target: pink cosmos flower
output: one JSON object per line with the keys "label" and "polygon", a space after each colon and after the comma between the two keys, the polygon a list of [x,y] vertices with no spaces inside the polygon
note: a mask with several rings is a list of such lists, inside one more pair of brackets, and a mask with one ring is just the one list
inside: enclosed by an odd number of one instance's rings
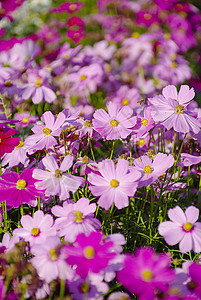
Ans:
{"label": "pink cosmos flower", "polygon": [[66,255],[64,250],[61,245],[60,239],[56,236],[48,236],[45,242],[41,242],[40,244],[36,244],[31,247],[31,251],[34,256],[31,260],[31,262],[36,269],[39,276],[43,279],[48,283],[58,278],[71,280],[74,275],[74,271],[67,265],[65,261]]}
{"label": "pink cosmos flower", "polygon": [[189,89],[188,85],[182,85],[178,94],[176,87],[172,85],[167,85],[162,91],[162,95],[156,96],[153,98],[149,99],[151,106],[151,110],[152,110],[151,114],[155,122],[161,122],[162,125],[169,130],[173,127],[176,132],[188,133],[191,131],[197,134],[200,130],[201,124],[197,118],[196,120],[195,114],[189,111],[187,107],[188,105],[195,95],[193,88]]}
{"label": "pink cosmos flower", "polygon": [[45,82],[45,77],[43,73],[43,70],[41,70],[41,73],[39,70],[39,74],[31,73],[29,75],[29,79],[30,83],[26,84],[24,87],[22,94],[22,99],[28,100],[26,99],[32,98],[33,103],[36,104],[40,103],[43,99],[44,100],[50,103],[51,103],[56,99],[56,95],[53,91],[53,90],[49,88]]}
{"label": "pink cosmos flower", "polygon": [[120,300],[124,299],[127,300],[131,300],[130,296],[126,293],[122,292],[114,292],[112,293],[111,293],[107,299],[108,300]]}
{"label": "pink cosmos flower", "polygon": [[172,282],[175,276],[174,271],[170,269],[170,265],[171,261],[168,256],[163,254],[157,255],[152,248],[139,248],[135,256],[126,253],[124,263],[124,268],[117,273],[117,279],[129,292],[133,293],[138,296],[140,300],[151,300],[156,299],[156,293],[161,292],[163,293],[168,290],[168,284]]}
{"label": "pink cosmos flower", "polygon": [[54,221],[52,216],[47,214],[45,216],[44,213],[40,210],[39,210],[34,213],[33,219],[31,216],[27,215],[22,216],[21,220],[20,221],[22,225],[22,228],[18,228],[13,231],[14,236],[16,236],[20,237],[24,240],[29,242],[31,246],[37,243],[41,243],[45,242],[46,238],[49,236],[55,236],[56,234],[56,229],[53,225]]}
{"label": "pink cosmos flower", "polygon": [[56,7],[53,7],[51,10],[51,12],[61,13],[64,12],[73,13],[79,10],[83,5],[82,3],[76,2],[66,2]]}
{"label": "pink cosmos flower", "polygon": [[181,153],[181,163],[180,161],[177,165],[180,167],[184,167],[182,166],[188,167],[186,166],[196,165],[200,163],[201,161],[201,156],[197,156],[186,153]]}
{"label": "pink cosmos flower", "polygon": [[134,109],[136,109],[140,107],[141,105],[139,102],[140,98],[141,99],[139,91],[135,88],[131,88],[131,89],[126,85],[122,85],[116,93],[115,97],[112,98],[112,102],[114,103],[114,102],[121,106],[121,107],[126,106],[128,106]]}
{"label": "pink cosmos flower", "polygon": [[149,130],[155,126],[155,123],[151,115],[151,112],[149,108],[147,106],[144,110],[144,115],[143,117],[140,115],[137,116],[140,121],[141,126],[137,132],[137,137],[141,137],[147,133],[148,133]]}
{"label": "pink cosmos flower", "polygon": [[57,144],[56,136],[59,136],[62,130],[61,126],[64,124],[65,120],[65,115],[61,112],[59,113],[57,117],[52,114],[52,112],[48,111],[42,115],[41,119],[45,124],[36,125],[31,129],[34,133],[34,135],[29,136],[24,140],[30,145],[29,152],[29,153],[44,149],[44,148],[48,149],[53,146]]}
{"label": "pink cosmos flower", "polygon": [[58,217],[56,220],[55,224],[58,229],[60,237],[64,236],[64,240],[71,243],[75,241],[77,235],[81,233],[89,234],[92,231],[101,230],[101,224],[99,220],[94,218],[94,213],[96,210],[96,203],[90,204],[88,198],[81,198],[75,203],[70,203],[64,202],[62,207],[57,205],[53,207],[51,211],[54,215]]}
{"label": "pink cosmos flower", "polygon": [[78,275],[82,278],[86,278],[89,273],[90,272],[94,273],[98,273],[102,270],[107,268],[109,261],[117,255],[113,251],[113,243],[110,241],[104,241],[102,232],[92,232],[87,236],[83,233],[78,235],[76,239],[76,243],[74,245],[70,245],[66,246],[65,250],[67,257],[66,262],[72,266],[76,265],[77,267],[75,270]]}
{"label": "pink cosmos flower", "polygon": [[22,165],[27,165],[29,161],[29,159],[27,155],[28,147],[25,142],[20,141],[19,142],[18,147],[17,145],[11,153],[9,153],[5,154],[2,161],[2,166],[8,165],[11,169],[13,166],[17,166],[20,163],[24,164]]}
{"label": "pink cosmos flower", "polygon": [[134,169],[129,167],[129,162],[123,159],[119,159],[116,166],[112,160],[106,159],[98,164],[98,168],[100,175],[92,173],[88,174],[88,180],[91,185],[89,188],[94,196],[100,196],[98,203],[99,205],[107,210],[111,207],[113,202],[118,209],[124,208],[129,205],[129,196],[134,196],[136,190],[138,185],[138,181],[141,177],[140,172],[134,170]]}
{"label": "pink cosmos flower", "polygon": [[15,120],[19,120],[18,121],[16,124],[17,127],[27,127],[31,124],[37,123],[35,122],[39,119],[38,118],[37,116],[31,116],[30,113],[26,112],[28,113],[19,114],[21,113],[16,113],[15,116]]}
{"label": "pink cosmos flower", "polygon": [[73,157],[70,155],[65,156],[59,168],[56,160],[50,155],[49,155],[42,159],[43,164],[47,170],[35,169],[33,173],[33,178],[37,178],[39,181],[36,182],[36,188],[40,190],[45,190],[45,195],[58,195],[62,201],[70,197],[69,191],[76,192],[79,186],[84,183],[84,178],[83,178],[66,173],[72,166],[73,162]]}
{"label": "pink cosmos flower", "polygon": [[142,176],[142,177],[139,182],[139,187],[142,187],[143,185],[148,186],[154,182],[157,178],[165,173],[174,163],[174,158],[171,154],[169,155],[161,153],[158,153],[153,160],[150,157],[146,156],[142,156],[134,160],[135,169],[141,172]]}
{"label": "pink cosmos flower", "polygon": [[113,140],[121,138],[125,139],[130,134],[131,134],[137,122],[137,118],[133,115],[133,109],[127,106],[122,107],[122,108],[116,104],[111,102],[107,105],[108,110],[108,114],[104,109],[99,109],[93,114],[94,118],[92,121],[94,127],[102,136],[108,140]]}
{"label": "pink cosmos flower", "polygon": [[171,221],[167,221],[160,223],[158,228],[159,234],[163,236],[168,245],[175,245],[179,242],[179,248],[182,253],[190,252],[193,249],[197,253],[201,252],[201,222],[196,222],[199,217],[199,209],[193,206],[189,206],[184,212],[179,206],[175,206],[177,207],[168,210],[168,215]]}
{"label": "pink cosmos flower", "polygon": [[38,196],[42,198],[44,194],[43,191],[39,191],[35,188],[34,184],[38,181],[32,177],[33,169],[25,169],[20,174],[13,172],[7,173],[2,175],[2,179],[0,179],[0,181],[1,197],[0,202],[5,201],[6,201],[7,205],[13,208],[17,208],[18,207],[23,203],[30,203],[30,201],[35,200]]}
{"label": "pink cosmos flower", "polygon": [[15,138],[11,137],[17,132],[15,131],[17,130],[6,127],[1,127],[0,130],[0,157],[2,157],[5,153],[9,153],[12,152],[16,145],[17,146],[19,143],[19,137]]}
{"label": "pink cosmos flower", "polygon": [[8,232],[4,233],[1,243],[0,241],[0,247],[2,252],[2,247],[6,249],[4,251],[7,253],[12,251],[15,246],[15,244],[19,242],[19,238],[20,237],[16,236],[11,237],[9,233]]}

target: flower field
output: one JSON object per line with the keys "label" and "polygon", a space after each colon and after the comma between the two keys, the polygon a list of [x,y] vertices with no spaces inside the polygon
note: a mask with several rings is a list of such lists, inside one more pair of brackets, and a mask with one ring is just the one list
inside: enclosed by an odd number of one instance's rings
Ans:
{"label": "flower field", "polygon": [[198,2],[173,0],[85,0],[81,1],[47,0],[5,0],[0,2],[0,257],[0,300],[48,299],[81,300],[182,300],[197,300],[201,299],[201,116],[201,16]]}

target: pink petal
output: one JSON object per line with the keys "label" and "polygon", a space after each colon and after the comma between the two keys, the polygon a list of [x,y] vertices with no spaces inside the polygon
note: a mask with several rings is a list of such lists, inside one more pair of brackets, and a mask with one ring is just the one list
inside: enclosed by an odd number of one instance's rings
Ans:
{"label": "pink petal", "polygon": [[52,129],[53,126],[55,121],[55,117],[52,113],[51,111],[47,111],[42,115],[41,120],[45,123],[46,127]]}
{"label": "pink petal", "polygon": [[58,165],[56,161],[53,157],[54,156],[48,155],[42,159],[42,161],[46,169],[52,173],[55,174],[55,170],[60,168],[58,166]]}
{"label": "pink petal", "polygon": [[195,96],[195,93],[193,88],[189,89],[189,86],[187,85],[181,85],[180,90],[178,96],[178,100],[179,104],[183,104],[187,103],[192,100]]}
{"label": "pink petal", "polygon": [[164,88],[163,88],[162,92],[163,96],[167,99],[169,98],[177,100],[177,90],[175,86],[173,85],[169,85],[167,86]]}
{"label": "pink petal", "polygon": [[190,206],[186,209],[185,213],[186,217],[186,221],[191,223],[193,224],[198,220],[199,216],[199,209],[193,206]]}
{"label": "pink petal", "polygon": [[169,221],[167,221],[159,224],[158,230],[159,234],[163,236],[167,244],[172,246],[173,245],[178,244],[176,243],[180,242],[184,235],[185,234],[180,225]]}
{"label": "pink petal", "polygon": [[73,161],[73,156],[69,155],[66,155],[63,160],[60,167],[60,170],[64,171],[68,170],[72,167]]}
{"label": "pink petal", "polygon": [[169,208],[168,214],[169,218],[174,222],[179,224],[183,226],[186,222],[186,217],[182,209],[178,206],[174,207],[176,208],[170,209]]}
{"label": "pink petal", "polygon": [[184,237],[183,238],[179,244],[179,248],[182,253],[185,253],[191,251],[193,248],[192,234],[189,232],[190,233],[185,233]]}

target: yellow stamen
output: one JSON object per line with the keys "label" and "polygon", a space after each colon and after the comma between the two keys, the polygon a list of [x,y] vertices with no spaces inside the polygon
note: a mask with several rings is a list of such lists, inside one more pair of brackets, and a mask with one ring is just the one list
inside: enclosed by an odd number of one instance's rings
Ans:
{"label": "yellow stamen", "polygon": [[147,119],[143,119],[142,121],[141,119],[141,125],[146,126],[148,124],[148,120]]}
{"label": "yellow stamen", "polygon": [[149,270],[144,270],[141,275],[143,280],[147,282],[150,282],[153,276],[152,272]]}
{"label": "yellow stamen", "polygon": [[136,144],[140,146],[143,146],[145,143],[145,139],[143,139],[136,142]]}
{"label": "yellow stamen", "polygon": [[132,35],[133,38],[139,38],[140,34],[139,32],[133,32]]}
{"label": "yellow stamen", "polygon": [[186,231],[190,231],[193,227],[193,224],[189,222],[186,222],[183,227],[184,227],[185,232]]}
{"label": "yellow stamen", "polygon": [[0,137],[0,142],[1,144],[2,140]]}
{"label": "yellow stamen", "polygon": [[88,156],[85,155],[82,159],[82,163],[84,164],[88,164],[89,162],[89,160]]}
{"label": "yellow stamen", "polygon": [[39,228],[34,228],[31,230],[31,234],[34,236],[38,236],[40,232]]}
{"label": "yellow stamen", "polygon": [[22,121],[24,123],[28,123],[29,121],[29,119],[27,118],[23,118]]}
{"label": "yellow stamen", "polygon": [[177,63],[175,62],[174,61],[171,65],[172,68],[176,68],[177,67]]}
{"label": "yellow stamen", "polygon": [[57,259],[59,255],[58,254],[54,248],[52,248],[49,252],[49,256],[52,261],[53,259],[53,261]]}
{"label": "yellow stamen", "polygon": [[144,169],[143,169],[146,174],[148,174],[152,173],[153,169],[151,166],[145,166]]}
{"label": "yellow stamen", "polygon": [[184,112],[184,108],[182,104],[181,106],[180,104],[174,108],[176,109],[175,112],[179,114],[180,114]]}
{"label": "yellow stamen", "polygon": [[75,221],[77,223],[79,223],[83,222],[84,217],[82,212],[78,211],[75,212],[75,218],[76,216]]}
{"label": "yellow stamen", "polygon": [[87,247],[85,247],[84,250],[84,254],[85,258],[90,259],[92,259],[94,257],[95,253],[95,251],[93,247],[89,246]]}
{"label": "yellow stamen", "polygon": [[22,180],[18,180],[17,183],[17,189],[19,189],[20,190],[25,188],[27,184],[25,180],[21,179]]}
{"label": "yellow stamen", "polygon": [[110,186],[114,187],[115,188],[119,186],[119,182],[117,180],[113,179],[110,181]]}
{"label": "yellow stamen", "polygon": [[117,120],[114,119],[110,121],[110,125],[114,127],[117,127],[119,123]]}
{"label": "yellow stamen", "polygon": [[38,87],[40,87],[42,84],[41,79],[38,77],[35,82],[35,86]]}
{"label": "yellow stamen", "polygon": [[61,170],[57,169],[55,171],[55,177],[60,178],[62,177],[62,173],[63,173]]}
{"label": "yellow stamen", "polygon": [[80,285],[80,290],[84,293],[88,293],[88,292],[90,288],[89,284],[85,283],[84,283]]}
{"label": "yellow stamen", "polygon": [[82,80],[84,80],[88,77],[84,74],[80,76],[81,81]]}
{"label": "yellow stamen", "polygon": [[170,39],[171,37],[170,33],[165,33],[164,35],[165,39]]}
{"label": "yellow stamen", "polygon": [[144,19],[146,20],[150,20],[152,17],[150,14],[146,13],[144,15]]}
{"label": "yellow stamen", "polygon": [[71,4],[69,7],[70,10],[73,11],[77,8],[77,5],[75,4]]}
{"label": "yellow stamen", "polygon": [[122,104],[125,106],[129,105],[129,100],[125,98],[122,100]]}
{"label": "yellow stamen", "polygon": [[48,128],[44,128],[43,130],[42,128],[43,134],[44,132],[47,136],[50,135],[51,131],[52,130]]}
{"label": "yellow stamen", "polygon": [[87,128],[91,127],[91,121],[90,120],[86,120],[84,124],[86,128]]}
{"label": "yellow stamen", "polygon": [[21,148],[24,144],[23,140],[22,142],[21,140],[18,145],[18,146],[15,147],[17,148]]}

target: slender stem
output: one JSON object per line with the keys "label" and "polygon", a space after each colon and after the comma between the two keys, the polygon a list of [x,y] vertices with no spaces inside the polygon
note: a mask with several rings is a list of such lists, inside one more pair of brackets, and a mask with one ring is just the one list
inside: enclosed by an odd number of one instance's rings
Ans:
{"label": "slender stem", "polygon": [[93,150],[92,144],[90,138],[89,140],[90,148],[92,157],[95,162],[96,162],[96,161]]}
{"label": "slender stem", "polygon": [[112,159],[114,151],[115,140],[113,140],[111,153],[110,158],[111,159]]}

